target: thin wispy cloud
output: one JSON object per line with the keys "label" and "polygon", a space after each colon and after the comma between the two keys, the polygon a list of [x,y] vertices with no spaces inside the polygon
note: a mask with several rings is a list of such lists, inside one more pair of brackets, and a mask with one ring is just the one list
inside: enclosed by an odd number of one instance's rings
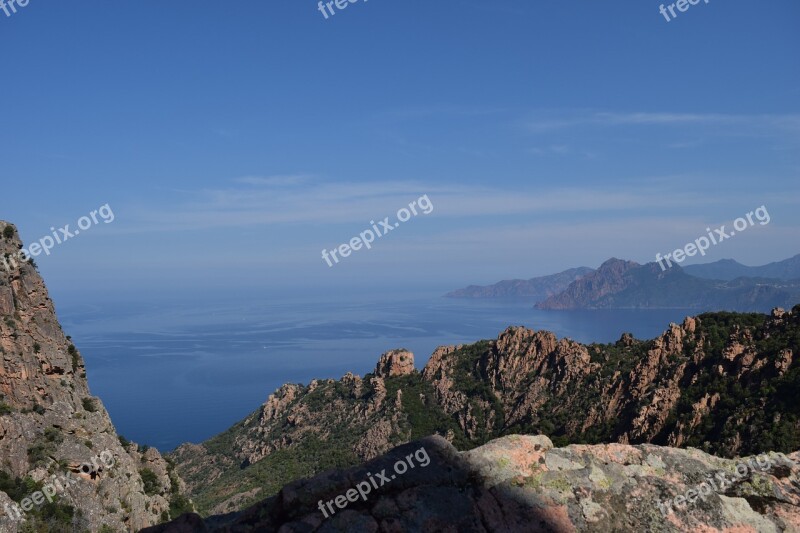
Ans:
{"label": "thin wispy cloud", "polygon": [[415,119],[435,117],[481,117],[500,114],[508,112],[508,108],[497,106],[462,106],[450,104],[442,104],[438,105],[416,106],[408,106],[386,110],[376,114],[375,118],[408,119]]}
{"label": "thin wispy cloud", "polygon": [[530,189],[429,183],[420,181],[392,182],[332,182],[302,175],[238,178],[234,182],[243,186],[193,191],[183,191],[169,209],[131,206],[126,210],[131,223],[114,230],[119,232],[192,231],[211,228],[298,225],[364,224],[369,221],[392,215],[401,207],[423,194],[428,194],[435,206],[435,216],[473,222],[479,217],[486,218],[485,224],[492,225],[505,217],[522,215],[536,219],[555,216],[562,218],[579,215],[598,218],[618,216],[649,210],[654,213],[674,213],[681,210],[702,209],[726,205],[731,199],[723,193],[707,196],[676,188],[673,179],[656,184],[651,180],[631,183],[623,189],[613,190],[597,187],[560,187]]}
{"label": "thin wispy cloud", "polygon": [[526,124],[529,131],[539,133],[583,127],[646,126],[664,126],[699,125],[747,127],[761,129],[771,129],[785,133],[787,132],[800,133],[800,114],[752,114],[686,113],[652,112],[596,112],[565,113],[560,116],[545,115],[528,120]]}
{"label": "thin wispy cloud", "polygon": [[572,151],[569,146],[565,145],[551,145],[547,146],[539,146],[531,148],[529,151],[531,154],[540,156],[545,155],[566,155],[571,153]]}
{"label": "thin wispy cloud", "polygon": [[233,182],[249,185],[258,186],[291,186],[300,185],[306,183],[315,177],[310,174],[294,174],[290,175],[253,176],[245,176],[233,179]]}

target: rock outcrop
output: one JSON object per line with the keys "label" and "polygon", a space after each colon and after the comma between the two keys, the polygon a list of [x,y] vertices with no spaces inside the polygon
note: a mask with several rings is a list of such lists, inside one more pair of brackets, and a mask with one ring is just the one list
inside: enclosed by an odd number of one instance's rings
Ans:
{"label": "rock outcrop", "polygon": [[[363,465],[343,471],[329,471],[312,478],[288,483],[276,496],[233,515],[202,520],[198,515],[186,515],[171,523],[148,529],[142,533],[225,532],[337,532],[360,533],[443,532],[532,532],[611,531],[628,532],[743,531],[763,532],[800,531],[800,484],[798,480],[800,454],[768,454],[736,460],[719,459],[699,451],[644,445],[574,445],[555,449],[548,437],[511,435],[462,454],[442,437],[431,437],[404,445]],[[369,479],[381,479],[370,486]]]}
{"label": "rock outcrop", "polygon": [[414,360],[414,354],[406,350],[393,350],[382,355],[376,367],[375,375],[382,378],[387,378],[397,376],[410,375],[415,371]]}

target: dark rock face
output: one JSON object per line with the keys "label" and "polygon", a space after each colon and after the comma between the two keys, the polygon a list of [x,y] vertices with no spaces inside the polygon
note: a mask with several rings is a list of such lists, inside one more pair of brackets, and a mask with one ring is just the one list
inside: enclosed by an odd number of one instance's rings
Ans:
{"label": "dark rock face", "polygon": [[595,271],[570,284],[562,293],[552,296],[536,306],[542,309],[569,309],[589,307],[598,300],[608,295],[619,292],[627,286],[626,273],[640,265],[634,262],[612,258],[605,262]]}
{"label": "dark rock face", "polygon": [[[363,465],[343,471],[331,471],[287,485],[278,495],[237,514],[201,521],[197,515],[186,515],[171,523],[147,529],[143,533],[224,532],[398,532],[503,532],[640,531],[669,532],[696,531],[797,531],[800,526],[799,454],[784,456],[774,454],[734,461],[716,458],[695,450],[684,450],[646,445],[576,445],[556,449],[546,436],[507,436],[468,452],[458,453],[443,437],[432,437],[404,445]],[[379,473],[385,474],[387,482],[362,494],[350,493],[352,499],[338,498]],[[704,491],[701,499],[696,490],[704,479],[721,474],[728,483],[717,482],[716,490]],[[398,466],[417,456],[423,449],[430,462],[420,463],[400,474]],[[675,499],[689,494],[690,503],[674,504]]]}

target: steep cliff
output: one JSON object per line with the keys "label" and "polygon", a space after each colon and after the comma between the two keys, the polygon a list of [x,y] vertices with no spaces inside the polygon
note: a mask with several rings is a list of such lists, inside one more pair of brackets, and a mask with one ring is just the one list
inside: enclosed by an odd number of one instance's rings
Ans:
{"label": "steep cliff", "polygon": [[[22,246],[13,225],[0,221],[0,277],[0,459],[0,531],[14,533],[18,531],[134,531],[169,518],[170,498],[179,493],[183,484],[157,450],[140,448],[131,443],[122,444],[100,399],[90,394],[82,355],[62,330],[44,284],[32,262],[21,262],[16,255]],[[51,496],[42,502],[35,501],[47,485]],[[26,498],[33,498],[33,506],[26,510]]]}

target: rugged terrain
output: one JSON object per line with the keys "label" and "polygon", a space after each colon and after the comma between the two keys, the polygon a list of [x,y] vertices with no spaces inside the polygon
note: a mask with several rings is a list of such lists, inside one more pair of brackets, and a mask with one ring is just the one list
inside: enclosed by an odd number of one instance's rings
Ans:
{"label": "rugged terrain", "polygon": [[[0,253],[10,267],[0,264],[0,450],[0,531],[12,533],[19,531],[97,531],[108,532],[134,531],[169,518],[171,502],[173,517],[192,507],[180,495],[182,483],[158,452],[120,439],[100,399],[90,394],[82,355],[62,330],[44,284],[32,262],[12,262],[22,245],[13,226],[0,221]],[[46,501],[26,513],[27,520],[22,520],[8,510],[53,480],[68,474],[77,478],[77,482],[58,492],[53,502]],[[95,458],[104,451],[113,456],[113,466],[109,468]],[[80,466],[86,462],[94,467],[88,473]]]}
{"label": "rugged terrain", "polygon": [[[798,530],[796,464],[800,442],[800,306],[768,314],[706,313],[671,326],[655,340],[638,340],[625,333],[617,343],[584,345],[548,332],[511,327],[492,340],[437,349],[421,372],[415,368],[413,354],[399,348],[381,356],[372,374],[284,385],[251,415],[226,432],[200,445],[186,444],[164,459],[156,450],[130,443],[117,434],[101,401],[90,394],[82,355],[60,328],[53,304],[32,261],[0,267],[0,532],[137,531],[194,510],[190,495],[208,520],[189,513],[156,531],[269,531],[285,525],[283,531],[403,531],[590,530],[607,529],[673,531],[684,529]],[[659,512],[656,499],[676,498],[713,469],[729,470],[737,463],[705,455],[736,457],[768,451],[789,453],[793,460],[745,477],[687,509]],[[431,464],[413,469],[367,499],[323,521],[317,505],[349,490],[370,471],[394,465],[398,458],[424,446]],[[39,502],[21,519],[7,513],[52,481],[69,474],[77,481],[56,492],[53,502]],[[0,257],[9,261],[22,246],[12,225],[0,223]],[[82,469],[102,452],[114,458],[113,466]]]}
{"label": "rugged terrain", "polygon": [[[402,446],[363,465],[343,471],[332,471],[285,486],[279,494],[236,514],[203,520],[198,515],[185,515],[173,523],[149,529],[145,533],[226,532],[346,532],[350,533],[457,532],[528,532],[619,531],[680,532],[691,531],[800,532],[800,490],[798,454],[785,455],[767,454],[735,461],[716,458],[699,451],[647,445],[574,445],[556,449],[546,436],[506,436],[462,454],[442,437],[431,437]],[[422,449],[430,461],[414,464]],[[380,478],[374,490],[366,480]]]}
{"label": "rugged terrain", "polygon": [[584,345],[546,332],[511,326],[496,339],[463,346],[448,346],[437,349],[421,372],[414,369],[412,354],[401,349],[382,355],[374,373],[361,377],[349,374],[340,380],[313,381],[308,385],[287,384],[270,396],[261,408],[228,431],[204,443],[179,447],[171,456],[200,510],[206,514],[230,513],[276,493],[288,482],[332,468],[350,467],[372,459],[401,444],[433,434],[443,436],[460,450],[468,450],[505,434],[546,434],[559,446],[575,443],[653,444],[697,448],[726,458],[766,451],[791,452],[800,449],[800,305],[789,312],[777,309],[771,314],[708,313],[672,325],[655,340],[638,340],[625,333],[617,343]]}

